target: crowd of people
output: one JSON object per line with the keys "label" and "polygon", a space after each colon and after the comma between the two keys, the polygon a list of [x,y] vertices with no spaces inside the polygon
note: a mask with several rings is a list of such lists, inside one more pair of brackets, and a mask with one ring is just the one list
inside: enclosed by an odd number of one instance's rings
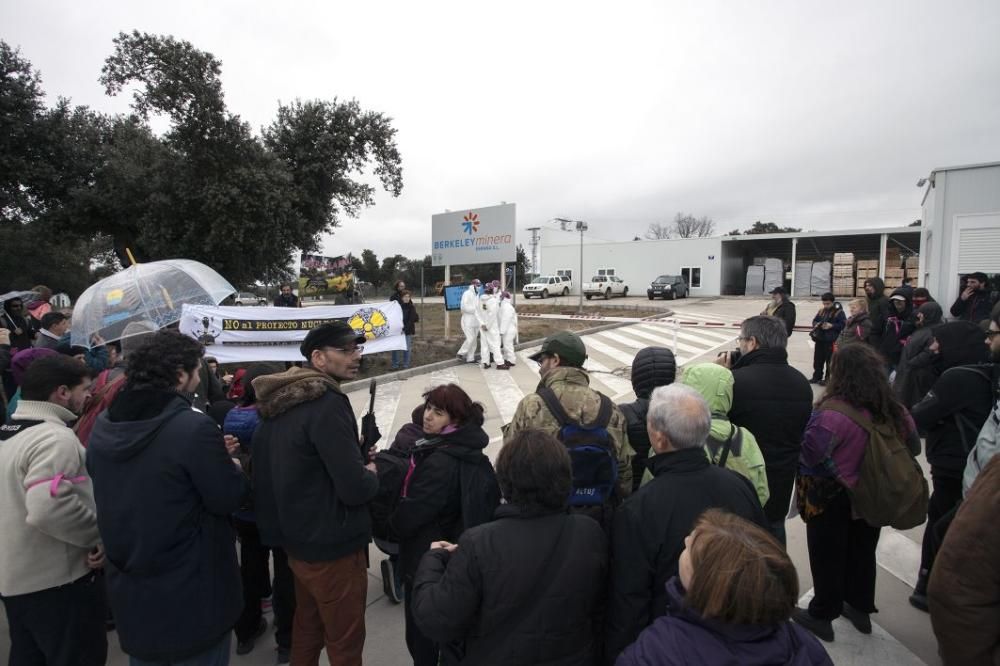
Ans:
{"label": "crowd of people", "polygon": [[[849,315],[827,294],[809,332],[815,351],[812,381],[788,363],[788,338],[794,328],[795,307],[780,289],[764,313],[742,321],[736,349],[682,369],[664,346],[642,349],[631,367],[635,401],[618,405],[590,385],[585,342],[570,331],[550,335],[534,355],[542,381],[516,407],[494,465],[486,454],[485,409],[455,383],[430,388],[387,448],[365,441],[342,383],[357,377],[365,340],[344,322],[312,328],[301,343],[302,367],[257,363],[225,373],[198,342],[175,331],[137,327],[119,341],[79,349],[67,344],[68,316],[7,300],[0,335],[4,403],[13,403],[0,430],[0,527],[0,589],[10,630],[12,664],[103,664],[107,657],[107,628],[113,625],[132,664],[227,664],[234,639],[238,656],[253,651],[268,628],[261,600],[273,606],[276,662],[315,666],[324,650],[331,666],[362,663],[371,540],[390,555],[380,565],[388,597],[403,604],[406,646],[414,664],[831,664],[821,641],[835,641],[832,621],[842,615],[860,633],[871,633],[876,604],[876,550],[881,528],[926,521],[919,578],[910,603],[929,612],[945,664],[990,664],[1000,656],[1000,538],[990,522],[1000,496],[1000,313],[981,293],[986,279],[967,278],[948,322],[929,294],[896,290],[886,296],[880,279],[869,279],[868,298],[849,302]],[[462,299],[465,360],[473,360],[478,339],[483,365],[512,366],[516,330],[497,285],[473,285]],[[785,547],[785,523],[794,514],[804,519],[814,597],[800,608],[798,575]],[[916,464],[924,438],[933,492]],[[398,283],[395,295],[406,313],[410,294]],[[410,364],[408,353],[393,358],[398,368]]]}

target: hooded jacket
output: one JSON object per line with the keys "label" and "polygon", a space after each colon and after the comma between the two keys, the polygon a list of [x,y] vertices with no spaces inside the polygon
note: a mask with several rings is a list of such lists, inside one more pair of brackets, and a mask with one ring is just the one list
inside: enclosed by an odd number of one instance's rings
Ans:
{"label": "hooded jacket", "polygon": [[612,549],[611,595],[608,606],[606,656],[612,660],[655,619],[667,612],[666,582],[678,573],[678,560],[684,548],[684,540],[701,514],[708,508],[721,508],[766,528],[768,522],[750,482],[737,474],[710,464],[702,448],[691,448],[662,453],[649,458],[649,466],[655,478],[643,486],[616,511],[613,526]]}
{"label": "hooded jacket", "polygon": [[502,336],[506,336],[512,334],[516,337],[518,329],[518,319],[517,314],[512,302],[509,298],[501,298],[499,306],[499,313],[498,317],[499,325],[499,331]]}
{"label": "hooded jacket", "polygon": [[769,496],[764,458],[753,434],[745,428],[739,428],[739,436],[735,433],[736,427],[729,420],[728,414],[732,405],[734,379],[730,370],[714,363],[703,363],[687,367],[682,378],[682,383],[695,389],[706,399],[712,415],[710,435],[704,449],[712,464],[718,465],[722,455],[724,442],[732,436],[731,449],[724,466],[744,477],[752,484],[762,507],[767,503]]}
{"label": "hooded jacket", "polygon": [[179,661],[211,648],[231,629],[244,606],[235,547],[235,536],[228,518],[241,505],[249,490],[248,480],[226,453],[221,431],[209,417],[192,409],[189,401],[176,391],[127,386],[97,419],[88,444],[87,465],[94,484],[98,523],[107,558],[108,593],[124,652],[143,661]]}
{"label": "hooded jacket", "polygon": [[958,321],[941,325],[933,332],[941,347],[936,365],[941,374],[925,397],[912,408],[912,415],[920,430],[926,437],[926,457],[935,475],[956,479],[961,479],[969,454],[975,445],[978,433],[987,419],[994,402],[992,386],[992,366],[986,363],[987,349],[983,342],[983,331],[973,322]]}
{"label": "hooded jacket", "polygon": [[888,318],[891,312],[892,307],[885,295],[885,285],[883,280],[878,277],[866,279],[865,285],[872,285],[874,292],[874,297],[868,297],[868,311],[871,324],[871,332],[868,341],[876,350],[882,350],[882,340]]}
{"label": "hooded jacket", "polygon": [[[909,291],[900,288],[893,291],[889,303],[889,307],[881,342],[881,351],[894,368],[898,363],[905,341],[915,328],[912,318],[913,314]],[[902,311],[896,310],[894,298],[903,297],[904,307]]]}
{"label": "hooded jacket", "polygon": [[636,400],[630,403],[619,404],[619,408],[625,417],[629,442],[635,452],[632,463],[633,473],[632,481],[634,490],[638,489],[645,469],[645,462],[649,455],[650,443],[646,426],[646,421],[651,393],[656,387],[672,384],[676,376],[676,358],[670,349],[655,347],[648,347],[639,351],[633,361],[631,368],[631,381]]}
{"label": "hooded jacket", "polygon": [[607,543],[601,526],[589,517],[558,511],[531,510],[508,504],[498,507],[493,522],[470,529],[461,536],[455,554],[438,548],[423,554],[414,585],[413,615],[423,634],[441,643],[459,639],[465,642],[465,658],[459,663],[474,666],[595,666],[600,663],[601,620],[608,562]]}
{"label": "hooded jacket", "polygon": [[893,386],[897,397],[908,409],[921,400],[931,388],[937,376],[937,372],[934,366],[935,355],[928,349],[933,340],[933,331],[942,324],[943,310],[937,302],[928,302],[917,308],[917,314],[922,315],[923,322],[909,337],[900,357]]}
{"label": "hooded jacket", "polygon": [[434,541],[445,540],[456,544],[465,527],[462,513],[463,501],[462,466],[467,465],[489,468],[488,476],[492,478],[491,487],[486,490],[493,505],[487,515],[491,515],[501,499],[491,463],[483,451],[489,443],[489,437],[480,423],[470,422],[453,432],[418,441],[412,450],[411,459],[415,466],[398,505],[389,520],[393,530],[400,538],[400,564],[404,577],[412,579],[422,556]]}
{"label": "hooded jacket", "polygon": [[292,558],[309,562],[332,561],[366,548],[371,538],[371,522],[367,504],[378,492],[377,474],[366,469],[359,442],[358,426],[349,400],[332,377],[311,368],[293,368],[281,373],[262,376],[253,381],[261,420],[253,439],[254,506],[263,544],[284,548]]}
{"label": "hooded jacket", "polygon": [[460,304],[460,308],[463,319],[470,321],[474,319],[478,321],[477,316],[477,311],[479,307],[479,294],[476,284],[470,284],[469,288],[463,293]]}
{"label": "hooded jacket", "polygon": [[802,373],[788,364],[787,350],[783,348],[756,349],[741,356],[733,369],[734,382],[733,405],[728,417],[733,424],[744,427],[754,434],[765,461],[770,498],[764,508],[770,522],[783,521],[787,513],[803,437],[812,410],[813,398],[812,388]]}
{"label": "hooded jacket", "polygon": [[[582,368],[566,366],[554,369],[542,378],[540,384],[551,388],[570,417],[582,423],[591,423],[597,418],[601,404],[599,393],[589,387],[589,374]],[[504,442],[510,441],[517,433],[527,429],[539,429],[557,437],[560,429],[559,423],[537,393],[532,393],[524,397],[518,405],[511,423],[504,427]],[[620,409],[614,408],[607,430],[615,443],[619,467],[618,491],[624,497],[632,492],[633,473],[632,462],[635,455],[627,436],[625,419]]]}
{"label": "hooded jacket", "polygon": [[703,617],[684,603],[684,590],[676,576],[667,583],[668,614],[659,618],[639,636],[638,640],[626,649],[616,661],[616,666],[689,666],[700,664],[707,666],[778,666],[832,666],[833,662],[817,639],[805,629],[788,620],[777,625],[734,625]]}

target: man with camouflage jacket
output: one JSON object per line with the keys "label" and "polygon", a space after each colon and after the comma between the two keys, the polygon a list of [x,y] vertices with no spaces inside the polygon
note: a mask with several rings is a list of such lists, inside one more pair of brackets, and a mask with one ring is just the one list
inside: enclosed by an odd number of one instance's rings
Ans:
{"label": "man with camouflage jacket", "polygon": [[[541,386],[550,387],[569,417],[580,423],[591,423],[597,418],[601,405],[601,394],[589,386],[589,373],[582,367],[587,358],[586,348],[579,336],[567,331],[562,331],[551,336],[545,340],[540,351],[530,358],[540,364]],[[523,430],[538,429],[558,437],[560,425],[543,400],[536,392],[522,398],[511,422],[504,427],[504,442],[508,442]],[[614,443],[618,461],[618,492],[620,499],[628,496],[632,489],[632,459],[635,454],[628,440],[626,420],[619,408],[614,406],[607,431]]]}

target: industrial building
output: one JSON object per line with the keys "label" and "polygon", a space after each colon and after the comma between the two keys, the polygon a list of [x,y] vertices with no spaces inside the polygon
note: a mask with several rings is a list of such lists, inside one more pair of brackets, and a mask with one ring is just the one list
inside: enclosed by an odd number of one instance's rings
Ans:
{"label": "industrial building", "polygon": [[542,229],[539,273],[571,275],[575,292],[593,275],[614,274],[628,281],[633,295],[645,294],[646,286],[659,275],[683,275],[693,296],[748,295],[764,294],[780,283],[794,296],[805,297],[832,291],[839,297],[855,295],[867,277],[881,276],[889,287],[899,286],[907,277],[913,286],[924,285],[943,303],[957,298],[959,275],[980,270],[994,278],[995,289],[1000,288],[1000,163],[940,168],[918,182],[924,189],[922,225],[844,230],[679,239],[609,242],[552,229]]}

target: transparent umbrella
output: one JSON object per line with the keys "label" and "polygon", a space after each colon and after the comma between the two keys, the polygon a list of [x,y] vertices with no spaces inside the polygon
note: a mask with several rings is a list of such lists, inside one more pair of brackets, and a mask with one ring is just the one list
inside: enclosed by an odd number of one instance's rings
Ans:
{"label": "transparent umbrella", "polygon": [[147,330],[163,328],[180,320],[183,304],[216,305],[236,291],[234,287],[213,269],[193,260],[171,259],[133,265],[92,285],[78,299],[73,311],[71,340],[73,345],[90,346],[93,336],[98,335],[106,341],[119,340],[129,335],[125,329],[131,324],[138,324],[129,328],[139,333]]}

